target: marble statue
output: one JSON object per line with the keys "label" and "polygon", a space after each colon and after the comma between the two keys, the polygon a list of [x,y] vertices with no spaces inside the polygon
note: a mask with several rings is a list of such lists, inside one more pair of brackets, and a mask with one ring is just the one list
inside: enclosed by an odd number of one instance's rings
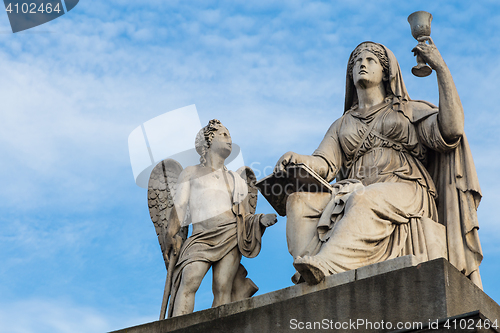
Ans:
{"label": "marble statue", "polygon": [[461,102],[448,67],[430,36],[418,36],[419,44],[412,50],[436,72],[439,92],[439,107],[424,101],[410,99],[396,57],[386,46],[372,42],[363,42],[356,47],[350,56],[347,68],[344,114],[331,125],[319,146],[311,155],[302,155],[292,152],[285,153],[278,161],[275,170],[282,173],[290,165],[304,164],[328,182],[336,180],[333,193],[296,192],[288,196],[286,203],[287,224],[286,229],[288,247],[297,272],[291,279],[295,282],[319,283],[326,276],[405,255],[413,254],[423,261],[444,257],[482,289],[479,271],[482,253],[477,231],[478,225],[476,210],[482,197],[469,146],[464,131],[464,114]]}
{"label": "marble statue", "polygon": [[[191,313],[194,308],[195,294],[208,270],[213,269],[213,307],[252,296],[258,289],[250,279],[246,278],[247,272],[240,262],[242,256],[252,258],[258,255],[261,247],[261,238],[266,228],[277,222],[276,214],[255,214],[257,198],[256,179],[251,168],[243,167],[236,172],[228,171],[224,165],[224,160],[231,154],[232,142],[229,132],[218,120],[214,119],[198,133],[195,143],[196,149],[200,156],[200,164],[186,167],[183,171],[179,163],[171,159],[160,162],[152,172],[149,183],[148,196],[151,217],[155,226],[167,268],[167,281],[160,319],[165,318],[167,300],[170,295],[169,317]],[[192,223],[192,235],[187,238],[187,227]]]}

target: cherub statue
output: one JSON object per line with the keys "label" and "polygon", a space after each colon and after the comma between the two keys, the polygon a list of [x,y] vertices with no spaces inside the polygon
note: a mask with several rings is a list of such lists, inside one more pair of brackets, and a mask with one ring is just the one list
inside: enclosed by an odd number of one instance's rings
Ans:
{"label": "cherub statue", "polygon": [[[213,307],[252,296],[258,289],[252,281],[246,277],[246,269],[240,264],[241,256],[252,258],[258,255],[261,247],[261,238],[266,228],[277,222],[276,214],[254,214],[257,201],[256,177],[250,168],[242,167],[236,172],[228,171],[224,165],[224,161],[231,153],[232,143],[229,131],[215,118],[199,131],[195,143],[196,149],[200,156],[200,164],[186,167],[183,171],[179,163],[170,159],[158,164],[152,172],[149,183],[148,194],[150,214],[156,229],[168,272],[160,319],[165,318],[166,306],[170,293],[169,317],[193,312],[195,294],[208,270],[212,267],[213,273],[213,290],[214,296]],[[193,226],[192,235],[186,239],[188,224]]]}

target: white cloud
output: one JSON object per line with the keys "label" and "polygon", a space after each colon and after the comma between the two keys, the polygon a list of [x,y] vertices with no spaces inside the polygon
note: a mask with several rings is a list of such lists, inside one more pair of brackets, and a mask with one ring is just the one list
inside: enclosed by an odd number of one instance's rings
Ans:
{"label": "white cloud", "polygon": [[124,314],[114,316],[100,310],[80,306],[64,300],[40,299],[27,299],[8,303],[0,303],[0,332],[5,333],[73,333],[106,332],[156,320],[154,316],[142,317],[136,317]]}

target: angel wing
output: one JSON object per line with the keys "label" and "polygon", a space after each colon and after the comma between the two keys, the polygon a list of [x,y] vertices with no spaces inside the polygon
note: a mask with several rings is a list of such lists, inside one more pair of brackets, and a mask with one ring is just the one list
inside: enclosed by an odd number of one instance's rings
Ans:
{"label": "angel wing", "polygon": [[[148,203],[150,216],[156,231],[165,263],[168,271],[168,253],[165,253],[165,241],[167,227],[169,222],[168,220],[174,207],[174,199],[176,185],[178,178],[183,169],[180,163],[172,159],[166,159],[156,165],[151,173],[148,185]],[[183,226],[178,233],[184,243],[187,236],[188,228]]]}
{"label": "angel wing", "polygon": [[258,189],[255,185],[257,181],[255,174],[251,168],[247,166],[244,166],[239,168],[236,172],[246,181],[248,189],[248,194],[243,203],[245,205],[246,211],[251,214],[255,214],[257,203],[258,193]]}

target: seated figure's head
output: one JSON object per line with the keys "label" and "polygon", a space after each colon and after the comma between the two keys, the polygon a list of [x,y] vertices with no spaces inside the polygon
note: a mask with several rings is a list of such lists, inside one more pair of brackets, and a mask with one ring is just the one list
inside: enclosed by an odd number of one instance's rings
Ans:
{"label": "seated figure's head", "polygon": [[348,72],[352,77],[352,70],[357,57],[363,51],[368,51],[375,55],[378,59],[383,68],[384,73],[389,73],[389,59],[383,46],[379,44],[371,42],[363,42],[356,47],[352,53],[349,60],[348,65]]}
{"label": "seated figure's head", "polygon": [[232,141],[228,130],[218,119],[213,119],[209,121],[208,125],[201,129],[196,136],[195,145],[196,150],[200,156],[200,163],[203,167],[206,163],[207,153],[212,152],[218,154],[225,159],[230,155],[232,147]]}
{"label": "seated figure's head", "polygon": [[[362,86],[372,83],[369,81],[375,81],[371,84],[379,84],[382,80],[386,82],[388,81],[389,71],[389,60],[385,50],[381,45],[371,42],[363,42],[357,46],[351,55],[348,64],[348,75],[356,87],[364,87]],[[368,61],[365,59],[372,59],[372,61]],[[376,73],[377,69],[381,73]],[[370,67],[371,63],[374,65]],[[361,69],[361,75],[359,72]]]}
{"label": "seated figure's head", "polygon": [[[358,45],[350,55],[347,67],[346,76],[346,95],[344,109],[345,113],[358,103],[358,99],[357,90],[365,88],[371,84],[380,84],[381,80],[384,87],[387,100],[391,99],[397,110],[402,110],[406,102],[411,101],[404,84],[400,68],[396,58],[390,49],[381,44],[367,41]],[[360,64],[360,60],[369,58],[373,56],[381,67],[382,72],[375,75],[366,73],[362,73]]]}

